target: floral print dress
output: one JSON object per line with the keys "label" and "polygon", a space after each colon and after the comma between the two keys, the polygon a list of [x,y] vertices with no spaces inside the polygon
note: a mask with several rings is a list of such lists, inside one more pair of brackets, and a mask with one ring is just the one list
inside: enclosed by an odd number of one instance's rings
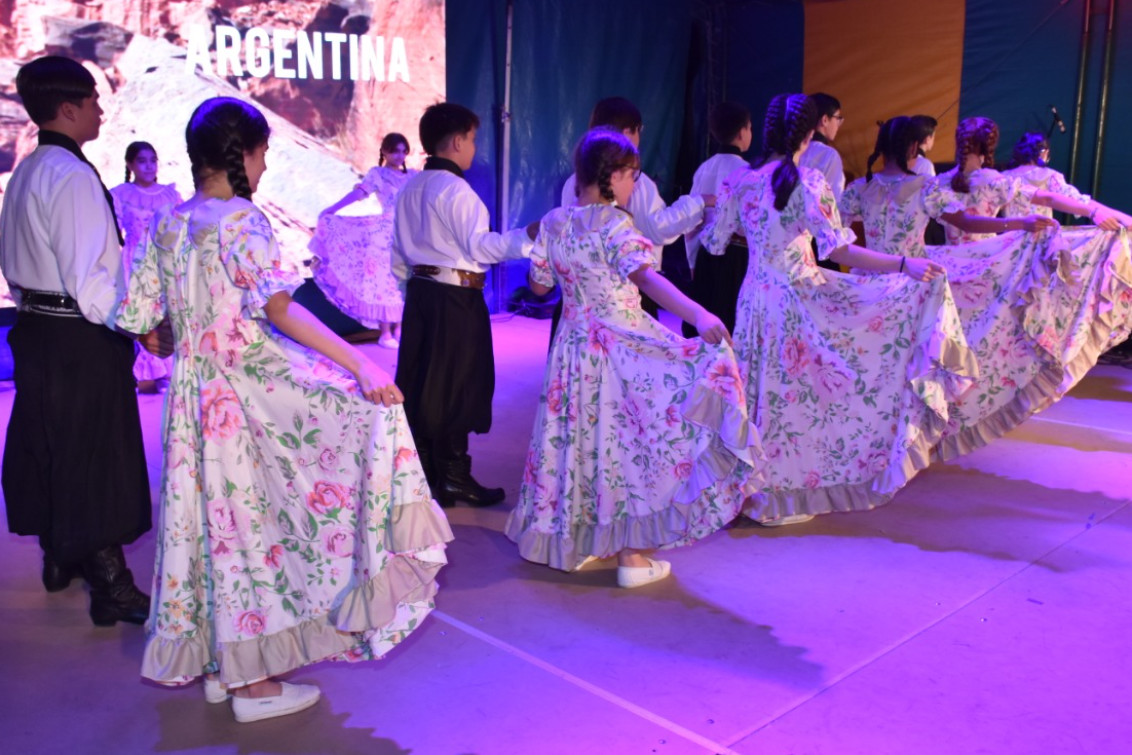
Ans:
{"label": "floral print dress", "polygon": [[[929,210],[934,218],[946,213],[968,211],[977,216],[994,217],[1009,204],[1019,199],[1029,202],[1037,189],[1017,179],[990,168],[976,169],[968,174],[969,192],[961,193],[952,190],[951,183],[957,169],[956,167],[929,180],[925,190],[928,196]],[[943,221],[947,243],[958,244],[996,237],[994,233],[976,233],[965,231]]]}
{"label": "floral print dress", "polygon": [[[383,166],[371,168],[358,186],[370,197],[354,206],[354,213],[345,208],[337,214],[321,217],[308,249],[319,259],[313,269],[315,281],[328,299],[343,312],[369,328],[378,328],[382,322],[396,323],[401,321],[404,303],[402,294],[391,267],[393,221],[396,197],[414,171],[408,173]],[[356,214],[359,209],[367,214]]]}
{"label": "floral print dress", "polygon": [[[156,213],[181,203],[181,198],[174,184],[163,185],[157,184],[147,187],[126,181],[110,190],[114,201],[114,208],[126,242],[122,251],[122,268],[128,280],[130,265],[138,250],[146,244],[152,220]],[[161,359],[142,348],[137,348],[133,372],[136,380],[152,380],[169,377],[172,366],[172,358]]]}
{"label": "floral print dress", "polygon": [[[1047,166],[1026,165],[1003,171],[1003,175],[1011,179],[1018,179],[1025,185],[1087,204],[1092,201],[1090,196],[1084,194],[1067,182],[1063,174]],[[1032,214],[1038,214],[1053,218],[1053,207],[1034,204],[1026,194],[1020,192],[1006,205],[1005,212],[1006,217],[1022,217]]]}
{"label": "floral print dress", "polygon": [[740,512],[744,499],[761,486],[761,449],[749,415],[732,348],[679,337],[641,310],[639,291],[628,276],[644,265],[654,265],[652,245],[635,231],[628,213],[606,204],[559,208],[544,217],[532,257],[531,279],[545,286],[561,285],[564,306],[562,320],[552,345],[517,506],[508,519],[506,531],[525,559],[570,571],[588,556],[607,557],[625,548],[644,549],[689,543],[722,528]]}
{"label": "floral print dress", "polygon": [[174,370],[163,422],[165,452],[152,606],[141,673],[158,682],[179,683],[216,668],[225,684],[252,681],[324,659],[362,659],[380,656],[411,632],[431,610],[450,529],[430,495],[401,406],[383,408],[361,397],[353,378],[336,365],[271,329],[262,309],[275,292],[292,291],[301,280],[280,270],[280,255],[266,216],[248,200],[206,200],[186,216],[174,210],[159,218],[150,241],[134,261],[128,295],[119,309],[118,325],[132,332],[146,332],[168,314],[176,340]]}
{"label": "floral print dress", "polygon": [[980,373],[972,389],[950,404],[948,425],[933,453],[938,458],[948,460],[976,449],[1005,434],[1034,413],[1050,405],[1058,394],[1061,377],[1061,362],[1033,335],[1049,325],[1038,320],[1048,316],[1048,308],[1035,306],[1037,292],[1056,276],[1056,255],[1050,256],[1058,241],[1054,232],[1030,233],[1018,231],[957,244],[936,247],[924,245],[924,231],[931,217],[940,219],[944,213],[963,210],[964,198],[945,184],[915,176],[894,176],[882,173],[853,182],[842,197],[841,210],[845,222],[862,221],[869,247],[895,255],[930,258],[942,265],[947,272],[967,341],[975,353]]}
{"label": "floral print dress", "polygon": [[853,241],[853,233],[842,225],[832,192],[821,173],[800,167],[800,179],[782,212],[775,208],[771,165],[748,173],[722,193],[715,224],[702,235],[708,252],[721,254],[735,232],[746,235],[751,256],[739,301],[734,339],[752,410],[766,452],[769,489],[753,498],[747,513],[756,519],[868,509],[886,502],[919,471],[929,464],[931,451],[948,425],[949,404],[969,389],[978,373],[974,355],[967,346],[949,284],[944,276],[926,284],[899,274],[873,275],[843,274],[818,267],[810,244],[813,238],[822,257]]}

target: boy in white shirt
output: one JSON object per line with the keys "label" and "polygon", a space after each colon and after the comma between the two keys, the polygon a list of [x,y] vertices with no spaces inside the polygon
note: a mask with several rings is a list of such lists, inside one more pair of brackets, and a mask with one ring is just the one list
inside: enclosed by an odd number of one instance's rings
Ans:
{"label": "boy in white shirt", "polygon": [[[730,334],[734,329],[738,294],[748,267],[749,252],[744,239],[739,237],[718,257],[701,250],[698,228],[684,235],[689,265],[692,272],[691,298],[721,319]],[[709,115],[709,131],[720,148],[718,153],[708,158],[695,172],[692,185],[692,194],[718,195],[730,175],[750,168],[750,164],[742,155],[750,148],[753,137],[750,111],[738,103],[722,102],[714,107]],[[686,337],[694,337],[696,333],[685,326],[684,333]],[[706,220],[710,221],[714,209],[707,209]]]}
{"label": "boy in white shirt", "polygon": [[482,291],[490,265],[506,260],[529,257],[539,223],[504,233],[490,232],[487,208],[462,175],[473,163],[479,118],[469,109],[454,103],[440,103],[427,108],[419,124],[421,145],[429,156],[421,172],[409,179],[399,194],[394,219],[392,268],[395,275],[407,284],[395,382],[404,393],[406,414],[434,495],[444,507],[461,500],[475,506],[493,505],[505,499],[503,488],[485,488],[472,477],[467,434],[490,431],[495,375],[489,315]]}
{"label": "boy in white shirt", "polygon": [[[16,390],[3,458],[3,486],[10,532],[38,536],[44,555],[43,584],[49,592],[65,589],[73,578],[82,575],[91,587],[90,617],[97,626],[109,626],[119,621],[142,624],[149,615],[149,598],[135,586],[121,549],[151,528],[151,499],[132,369],[135,356],[133,340],[114,329],[117,304],[121,291],[121,241],[110,195],[81,150],[81,145],[98,137],[102,113],[92,75],[75,60],[48,55],[22,66],[16,77],[17,90],[31,119],[39,126],[38,147],[17,166],[8,185],[0,221],[0,269],[10,285],[19,311],[9,338],[14,361]],[[172,353],[172,339],[155,331],[140,338],[147,349],[162,357]]]}

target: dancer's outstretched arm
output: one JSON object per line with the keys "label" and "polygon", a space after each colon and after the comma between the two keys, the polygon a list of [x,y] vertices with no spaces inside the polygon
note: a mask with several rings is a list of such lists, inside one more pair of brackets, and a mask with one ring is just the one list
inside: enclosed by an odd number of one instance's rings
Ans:
{"label": "dancer's outstretched arm", "polygon": [[929,281],[945,273],[944,267],[935,262],[926,258],[896,256],[851,244],[835,249],[828,258],[839,264],[858,269],[892,273],[902,273],[915,280]]}
{"label": "dancer's outstretched arm", "polygon": [[649,265],[643,265],[629,275],[629,279],[636,285],[641,292],[648,296],[660,306],[695,327],[706,342],[715,344],[725,341],[730,345],[731,337],[722,321],[703,307],[683,294],[669,281],[658,273]]}

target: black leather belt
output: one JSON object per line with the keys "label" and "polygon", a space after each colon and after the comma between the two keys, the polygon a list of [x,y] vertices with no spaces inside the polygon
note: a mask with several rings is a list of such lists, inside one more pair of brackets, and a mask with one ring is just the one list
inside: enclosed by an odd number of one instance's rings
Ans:
{"label": "black leather belt", "polygon": [[81,312],[75,299],[65,293],[48,292],[24,289],[19,289],[19,296],[20,300],[19,307],[20,311],[44,312],[52,314],[69,314],[81,316]]}

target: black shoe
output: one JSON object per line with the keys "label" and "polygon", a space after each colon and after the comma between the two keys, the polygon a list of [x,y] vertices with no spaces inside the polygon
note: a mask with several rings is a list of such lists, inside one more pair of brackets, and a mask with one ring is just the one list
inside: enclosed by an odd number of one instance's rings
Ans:
{"label": "black shoe", "polygon": [[135,586],[130,570],[126,566],[124,555],[120,546],[112,546],[98,552],[83,562],[83,573],[90,587],[91,595],[90,616],[96,626],[112,626],[119,621],[143,625],[149,616],[150,598]]}
{"label": "black shoe", "polygon": [[501,488],[486,488],[475,480],[470,474],[471,458],[466,453],[454,459],[446,459],[439,463],[440,483],[435,493],[438,501],[442,507],[450,507],[457,501],[463,501],[475,507],[489,506],[502,502],[505,497],[505,491]]}
{"label": "black shoe", "polygon": [[76,567],[63,564],[55,560],[49,552],[45,551],[43,555],[42,583],[48,592],[58,592],[67,588],[72,580],[79,575],[79,571]]}

